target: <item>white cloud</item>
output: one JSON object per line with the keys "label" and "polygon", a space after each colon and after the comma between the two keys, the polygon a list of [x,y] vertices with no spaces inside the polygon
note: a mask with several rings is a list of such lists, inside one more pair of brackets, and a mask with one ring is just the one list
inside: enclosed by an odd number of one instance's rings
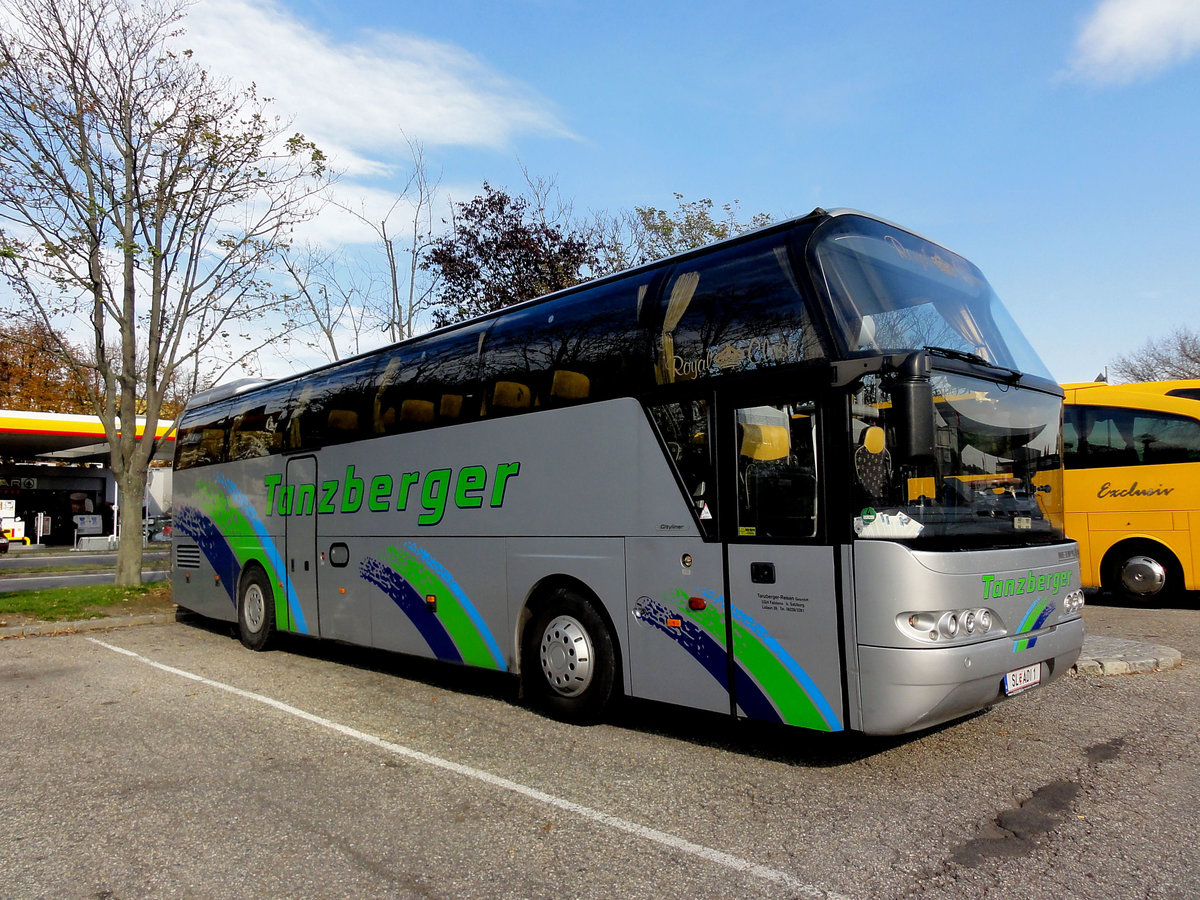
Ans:
{"label": "white cloud", "polygon": [[1170,66],[1184,61],[1200,53],[1200,3],[1195,0],[1103,0],[1085,22],[1077,39],[1069,75],[1077,80],[1105,84],[1124,83],[1151,76]]}
{"label": "white cloud", "polygon": [[353,178],[386,175],[409,160],[406,138],[430,147],[457,145],[505,149],[519,133],[571,137],[546,100],[530,88],[504,76],[460,47],[411,35],[378,31],[365,34],[355,41],[340,41],[306,26],[275,0],[202,0],[190,8],[181,43],[195,52],[198,63],[241,84],[256,83],[260,95],[272,97],[278,113],[295,116],[295,127],[317,142],[337,167]]}

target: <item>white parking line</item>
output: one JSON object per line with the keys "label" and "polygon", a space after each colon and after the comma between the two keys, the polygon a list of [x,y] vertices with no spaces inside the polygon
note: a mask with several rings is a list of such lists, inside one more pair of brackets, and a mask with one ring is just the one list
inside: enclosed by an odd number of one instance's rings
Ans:
{"label": "white parking line", "polygon": [[155,661],[137,653],[94,638],[86,638],[93,643],[157,669],[264,705],[393,754],[497,787],[658,844],[733,870],[785,886],[803,896],[833,900],[846,900],[841,896],[804,883],[785,872],[751,862],[741,858],[547,793],[476,768],[446,760],[381,738],[319,716],[266,696],[242,689]]}

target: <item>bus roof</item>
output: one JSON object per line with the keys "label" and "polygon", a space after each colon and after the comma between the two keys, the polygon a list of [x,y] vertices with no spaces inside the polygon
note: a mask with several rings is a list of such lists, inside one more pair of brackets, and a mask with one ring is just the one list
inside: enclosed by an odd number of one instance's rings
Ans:
{"label": "bus roof", "polygon": [[1062,385],[1067,394],[1067,403],[1077,400],[1100,401],[1111,401],[1124,397],[1131,401],[1144,401],[1153,397],[1162,398],[1168,403],[1174,400],[1200,400],[1200,379],[1178,379],[1174,380],[1134,382],[1117,384],[1102,382],[1069,383]]}

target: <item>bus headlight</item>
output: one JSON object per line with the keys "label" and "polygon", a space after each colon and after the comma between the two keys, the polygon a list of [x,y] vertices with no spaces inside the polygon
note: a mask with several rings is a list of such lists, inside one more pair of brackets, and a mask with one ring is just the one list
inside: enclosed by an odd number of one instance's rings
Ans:
{"label": "bus headlight", "polygon": [[959,625],[958,614],[954,612],[946,612],[941,617],[939,621],[939,631],[945,638],[950,639],[956,637],[959,631]]}
{"label": "bus headlight", "polygon": [[897,627],[907,636],[927,643],[957,640],[961,642],[967,639],[987,636],[996,626],[998,618],[994,612],[987,608],[957,610],[902,612],[896,619]]}
{"label": "bus headlight", "polygon": [[1085,596],[1082,589],[1077,589],[1066,595],[1063,601],[1064,610],[1068,613],[1079,613],[1085,604]]}

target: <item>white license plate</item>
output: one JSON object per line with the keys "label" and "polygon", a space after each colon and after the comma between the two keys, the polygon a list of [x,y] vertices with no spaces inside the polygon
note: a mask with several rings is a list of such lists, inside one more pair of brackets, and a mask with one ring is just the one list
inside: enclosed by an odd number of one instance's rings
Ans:
{"label": "white license plate", "polygon": [[1040,683],[1041,673],[1041,664],[1039,663],[1006,673],[1004,679],[1005,693],[1010,696],[1021,692],[1036,686]]}

